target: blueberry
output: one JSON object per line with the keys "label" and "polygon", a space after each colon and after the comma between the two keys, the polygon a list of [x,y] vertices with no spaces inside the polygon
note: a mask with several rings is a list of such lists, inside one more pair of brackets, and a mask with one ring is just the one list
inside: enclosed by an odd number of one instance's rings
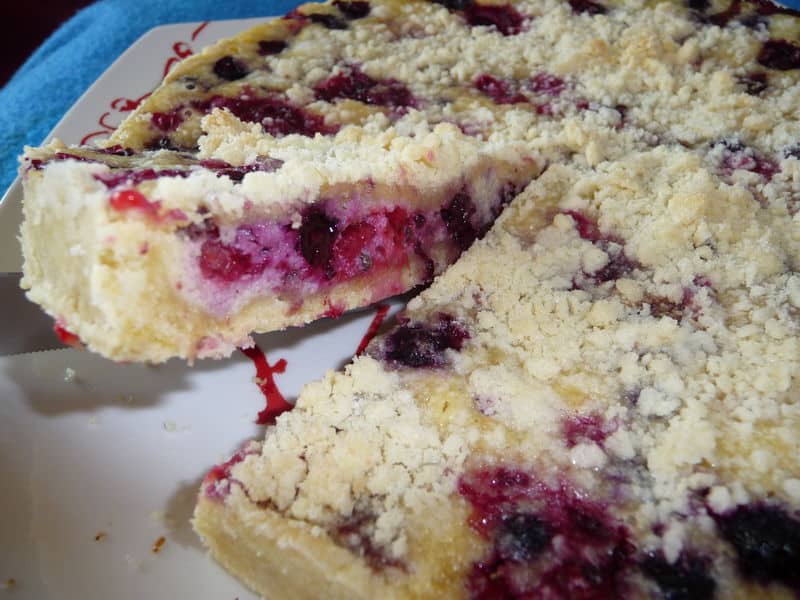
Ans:
{"label": "blueberry", "polygon": [[534,558],[547,548],[553,535],[548,526],[537,516],[525,513],[517,513],[504,516],[496,534],[496,544],[500,557],[504,560],[516,562],[522,562]]}
{"label": "blueberry", "polygon": [[493,26],[502,34],[506,36],[518,34],[521,30],[524,17],[514,7],[509,4],[497,5],[483,5],[471,2],[464,7],[464,17],[471,26]]}
{"label": "blueberry", "polygon": [[447,363],[444,354],[446,349],[461,350],[464,340],[470,337],[463,326],[452,318],[441,314],[439,322],[434,325],[429,325],[421,323],[404,323],[392,332],[386,339],[384,346],[385,360],[404,366],[415,368],[442,367]]}
{"label": "blueberry", "polygon": [[337,220],[329,216],[318,207],[312,207],[304,217],[299,230],[299,248],[302,255],[313,268],[327,270],[330,265],[332,254],[332,249],[338,233],[337,226]]}
{"label": "blueberry", "polygon": [[608,11],[606,7],[590,0],[568,0],[573,11],[577,14],[586,14],[593,15],[604,14]]}
{"label": "blueberry", "polygon": [[441,209],[440,213],[447,230],[455,244],[462,250],[466,250],[474,241],[478,234],[477,230],[473,224],[472,219],[476,211],[476,207],[472,198],[468,195],[466,191],[462,190],[453,197],[446,206]]}
{"label": "blueberry", "polygon": [[280,40],[262,40],[258,42],[258,55],[265,56],[279,54],[288,46],[287,42]]}
{"label": "blueberry", "polygon": [[665,600],[701,600],[713,598],[716,586],[715,580],[708,572],[710,560],[688,553],[683,553],[675,563],[668,563],[662,554],[650,553],[640,564],[641,571],[656,583],[661,591]]}
{"label": "blueberry", "polygon": [[343,30],[348,29],[348,24],[343,20],[332,14],[315,13],[307,16],[313,23],[317,23],[330,30]]}
{"label": "blueberry", "polygon": [[371,8],[368,1],[363,1],[353,0],[349,1],[341,0],[335,0],[333,3],[346,18],[352,20],[360,19],[366,17],[370,12]]}
{"label": "blueberry", "polygon": [[214,73],[219,77],[227,81],[234,81],[244,78],[249,72],[246,65],[240,61],[229,55],[223,57],[216,61],[213,68]]}
{"label": "blueberry", "polygon": [[762,65],[769,68],[779,70],[787,70],[800,69],[800,46],[792,42],[785,40],[779,39],[766,41],[757,57],[757,61]]}
{"label": "blueberry", "polygon": [[796,588],[800,587],[800,521],[788,514],[782,508],[773,505],[757,504],[741,506],[730,512],[716,518],[722,537],[732,544],[738,557],[738,567],[745,577],[764,583],[779,582]]}

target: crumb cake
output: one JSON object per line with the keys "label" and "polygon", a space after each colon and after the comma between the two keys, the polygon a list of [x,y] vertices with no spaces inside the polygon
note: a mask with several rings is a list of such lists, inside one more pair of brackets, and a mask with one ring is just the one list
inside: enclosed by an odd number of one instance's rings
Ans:
{"label": "crumb cake", "polygon": [[21,168],[25,185],[24,280],[29,297],[94,350],[116,359],[160,361],[170,357],[223,356],[249,340],[248,334],[305,322],[322,315],[333,315],[430,280],[487,228],[509,198],[551,163],[591,166],[660,144],[678,144],[712,155],[733,180],[754,187],[773,178],[783,157],[799,154],[800,52],[795,16],[766,2],[735,1],[729,6],[706,0],[692,0],[689,7],[667,2],[600,3],[589,0],[532,0],[517,2],[338,1],[304,5],[285,16],[215,45],[179,64],[101,148],[66,148],[58,144],[26,151]]}
{"label": "crumb cake", "polygon": [[782,159],[776,179],[753,190],[729,181],[712,158],[677,146],[665,146],[592,167],[553,165],[504,211],[492,230],[411,303],[395,325],[346,368],[306,387],[293,410],[279,417],[261,442],[252,442],[208,474],[201,487],[193,524],[219,562],[266,598],[789,598],[800,593],[800,408],[797,383],[800,370],[800,250],[795,201],[776,193],[789,180],[797,191],[800,159]]}

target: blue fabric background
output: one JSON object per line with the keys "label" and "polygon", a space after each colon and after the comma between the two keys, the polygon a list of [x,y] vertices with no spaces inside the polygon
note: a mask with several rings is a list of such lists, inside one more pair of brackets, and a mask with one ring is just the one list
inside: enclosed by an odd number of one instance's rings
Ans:
{"label": "blue fabric background", "polygon": [[[0,194],[10,184],[16,173],[18,155],[25,144],[38,145],[75,101],[127,47],[148,30],[159,25],[178,22],[242,18],[283,14],[301,3],[295,0],[101,0],[77,13],[41,45],[0,92],[0,131],[4,137],[0,153]],[[784,0],[784,4],[800,9],[800,0]]]}

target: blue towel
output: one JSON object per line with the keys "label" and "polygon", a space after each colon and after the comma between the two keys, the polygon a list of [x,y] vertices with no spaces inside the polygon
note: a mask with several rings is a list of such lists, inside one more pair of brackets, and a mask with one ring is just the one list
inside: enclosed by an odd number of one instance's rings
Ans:
{"label": "blue towel", "polygon": [[[300,3],[296,0],[101,0],[77,13],[45,41],[34,53],[0,92],[0,131],[5,132],[0,154],[0,194],[10,184],[16,173],[18,155],[24,145],[38,145],[68,109],[117,57],[139,37],[151,28],[167,23],[242,18],[284,14]],[[784,0],[784,4],[800,9],[800,0]]]}

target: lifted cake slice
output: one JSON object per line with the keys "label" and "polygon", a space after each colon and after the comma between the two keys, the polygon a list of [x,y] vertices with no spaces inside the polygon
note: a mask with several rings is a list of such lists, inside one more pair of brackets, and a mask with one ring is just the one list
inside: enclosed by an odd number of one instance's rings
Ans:
{"label": "lifted cake slice", "polygon": [[293,410],[280,416],[261,442],[253,443],[208,474],[200,491],[193,524],[218,561],[266,598],[520,599],[713,598],[788,597],[800,589],[800,488],[798,384],[800,380],[800,278],[795,270],[800,252],[791,215],[762,205],[751,189],[728,183],[697,155],[679,147],[663,147],[586,171],[554,164],[506,209],[491,231],[412,302],[396,324],[345,370],[306,387]]}
{"label": "lifted cake slice", "polygon": [[487,229],[505,205],[539,170],[530,153],[504,145],[484,147],[447,123],[430,130],[424,124],[405,136],[391,129],[372,136],[353,126],[331,137],[275,139],[220,108],[205,117],[200,155],[165,151],[135,153],[53,147],[29,151],[26,160],[26,193],[22,239],[25,263],[23,284],[33,299],[93,350],[117,360],[163,361],[171,357],[220,357],[249,342],[249,334],[302,324],[323,316],[333,316],[430,281]]}

